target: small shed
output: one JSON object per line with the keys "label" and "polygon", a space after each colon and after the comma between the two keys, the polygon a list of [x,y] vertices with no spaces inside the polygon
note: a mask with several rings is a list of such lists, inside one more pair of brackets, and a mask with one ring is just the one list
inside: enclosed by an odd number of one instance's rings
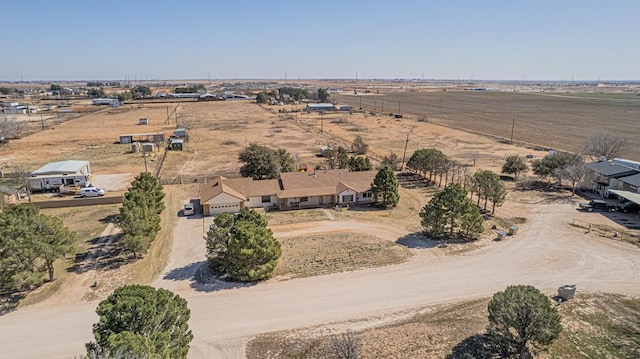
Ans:
{"label": "small shed", "polygon": [[173,138],[174,137],[179,138],[186,138],[186,129],[184,128],[177,128],[179,129],[175,129]]}
{"label": "small shed", "polygon": [[501,230],[497,232],[497,238],[498,240],[502,240],[506,238],[506,232],[502,230]]}
{"label": "small shed", "polygon": [[149,142],[145,143],[143,143],[142,146],[143,152],[153,152],[154,150],[154,144]]}
{"label": "small shed", "polygon": [[514,225],[510,226],[509,229],[508,234],[511,235],[516,235],[518,231],[518,226]]}
{"label": "small shed", "polygon": [[172,139],[170,143],[170,150],[178,151],[182,151],[183,149],[184,144],[184,140],[180,139]]}
{"label": "small shed", "polygon": [[149,119],[147,118],[139,118],[139,125],[149,125]]}
{"label": "small shed", "polygon": [[135,142],[131,144],[131,152],[134,153],[140,152],[140,144],[139,142]]}

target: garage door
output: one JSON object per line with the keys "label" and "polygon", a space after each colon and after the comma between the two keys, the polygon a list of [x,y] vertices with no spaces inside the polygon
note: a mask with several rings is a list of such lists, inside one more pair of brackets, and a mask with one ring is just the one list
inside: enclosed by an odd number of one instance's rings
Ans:
{"label": "garage door", "polygon": [[240,204],[238,203],[232,203],[228,204],[220,204],[210,205],[209,208],[209,213],[210,215],[214,215],[220,213],[236,213],[240,211]]}

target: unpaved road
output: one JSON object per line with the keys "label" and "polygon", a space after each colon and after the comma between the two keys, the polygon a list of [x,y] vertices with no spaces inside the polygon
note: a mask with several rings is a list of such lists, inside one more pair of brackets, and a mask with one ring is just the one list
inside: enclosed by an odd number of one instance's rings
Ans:
{"label": "unpaved road", "polygon": [[[461,256],[437,256],[439,249],[412,249],[416,255],[410,262],[398,265],[287,281],[272,280],[252,286],[231,287],[212,283],[203,285],[195,283],[193,276],[204,262],[203,230],[211,220],[199,218],[180,218],[175,229],[174,249],[166,273],[153,284],[175,291],[187,299],[191,310],[190,326],[195,336],[189,358],[243,358],[245,342],[258,333],[296,328],[386,314],[419,307],[492,294],[511,284],[531,284],[550,294],[561,284],[577,284],[579,291],[605,291],[640,296],[640,248],[629,244],[603,239],[569,226],[567,222],[576,212],[573,203],[532,205],[528,221],[515,237]],[[94,312],[97,302],[74,304],[34,305],[0,317],[0,352],[4,358],[70,358],[82,352],[84,343],[92,338],[90,325],[98,319]],[[313,225],[315,231],[343,229],[362,230],[367,228],[362,222],[328,221]],[[391,240],[398,234],[397,229],[377,223],[368,227],[380,236]],[[276,236],[301,235],[309,224],[275,228]]]}

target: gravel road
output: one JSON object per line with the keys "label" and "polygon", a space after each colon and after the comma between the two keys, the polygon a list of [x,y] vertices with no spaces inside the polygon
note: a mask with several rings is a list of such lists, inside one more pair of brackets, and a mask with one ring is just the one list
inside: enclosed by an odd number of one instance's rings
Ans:
{"label": "gravel road", "polygon": [[[204,248],[202,233],[212,219],[181,217],[174,231],[174,249],[166,272],[153,285],[171,289],[187,299],[191,310],[190,326],[195,334],[189,358],[243,358],[245,342],[257,334],[277,330],[291,329],[374,316],[388,315],[409,309],[489,295],[511,284],[531,284],[551,294],[562,284],[577,284],[578,291],[601,291],[640,296],[640,248],[629,244],[600,238],[568,225],[575,212],[575,205],[554,203],[531,206],[527,224],[521,227],[517,236],[460,256],[442,256],[437,248],[412,249],[416,255],[411,261],[399,265],[285,281],[272,280],[252,286],[239,286],[217,283],[199,284],[193,278],[204,263]],[[97,302],[50,304],[45,302],[10,313],[0,317],[0,354],[12,358],[70,358],[83,352],[83,343],[91,340],[91,325],[98,319],[94,312]],[[276,236],[298,235],[311,231],[354,230],[372,232],[391,241],[403,235],[398,229],[380,223],[372,224],[352,221],[325,221],[320,223],[275,227]]]}

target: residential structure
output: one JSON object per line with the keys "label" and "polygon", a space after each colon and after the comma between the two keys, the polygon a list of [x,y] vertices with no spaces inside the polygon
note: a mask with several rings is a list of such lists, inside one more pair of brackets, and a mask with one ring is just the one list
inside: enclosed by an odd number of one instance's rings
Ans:
{"label": "residential structure", "polygon": [[203,213],[209,215],[226,212],[231,213],[238,212],[242,207],[257,208],[273,208],[284,210],[340,205],[368,204],[374,201],[371,191],[371,184],[377,172],[373,171],[350,172],[346,168],[337,170],[318,170],[311,172],[295,172],[281,173],[280,179],[262,180],[254,180],[250,178],[239,178],[229,179],[222,177],[218,177],[203,186],[201,190],[201,202]]}
{"label": "residential structure", "polygon": [[635,203],[640,204],[640,162],[616,158],[611,161],[601,160],[602,161],[587,164],[586,167],[595,178],[594,184],[592,189],[607,199],[613,195],[621,199],[625,199]]}
{"label": "residential structure", "polygon": [[333,111],[335,110],[335,106],[331,103],[308,103],[306,109],[308,111]]}
{"label": "residential structure", "polygon": [[84,186],[88,184],[91,173],[89,161],[69,160],[67,161],[55,162],[49,163],[42,167],[31,173],[29,180],[31,190],[39,191],[54,190],[58,189],[62,186]]}

